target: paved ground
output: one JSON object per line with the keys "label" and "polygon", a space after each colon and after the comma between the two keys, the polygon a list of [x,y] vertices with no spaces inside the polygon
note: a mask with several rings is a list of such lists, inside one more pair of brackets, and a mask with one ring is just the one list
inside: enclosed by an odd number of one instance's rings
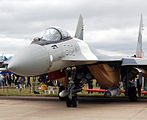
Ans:
{"label": "paved ground", "polygon": [[85,97],[80,97],[79,100],[79,104],[78,108],[68,108],[65,106],[65,102],[58,101],[58,97],[12,97],[0,96],[0,120],[147,120],[147,99],[143,99],[138,102],[135,102],[131,103],[125,98],[106,99],[106,98]]}

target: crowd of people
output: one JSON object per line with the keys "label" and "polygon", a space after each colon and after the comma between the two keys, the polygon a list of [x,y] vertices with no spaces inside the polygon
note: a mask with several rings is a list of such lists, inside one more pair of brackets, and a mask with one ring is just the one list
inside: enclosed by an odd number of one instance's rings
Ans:
{"label": "crowd of people", "polygon": [[[34,87],[36,82],[41,83],[40,86],[41,87],[43,85],[49,86],[53,86],[60,87],[61,86],[59,82],[56,80],[52,81],[54,80],[49,80],[48,75],[43,75],[30,78],[32,77],[26,77],[17,75],[10,72],[0,72],[0,88],[3,87],[10,87],[21,88],[25,88],[27,87],[32,88],[32,91],[36,92],[35,87]],[[88,89],[93,89],[93,80],[89,80],[91,81],[88,81]],[[91,93],[94,93],[90,91],[91,92],[87,92],[90,94]],[[97,86],[97,83],[96,84]]]}
{"label": "crowd of people", "polygon": [[9,72],[4,73],[6,72],[4,72],[0,74],[0,87],[6,87],[6,86],[10,87],[14,86],[12,87],[18,87],[19,88],[23,86],[24,87],[31,87],[30,81],[30,77],[27,77],[27,80],[26,77],[22,76],[19,76]]}
{"label": "crowd of people", "polygon": [[44,91],[44,87],[42,86],[46,86],[47,90],[48,88],[48,86],[54,86],[56,89],[59,85],[60,84],[56,81],[58,80],[50,80],[48,79],[48,75],[43,75],[39,76],[29,77],[19,76],[10,72],[0,72],[0,88],[20,88],[20,92],[22,89],[23,88],[28,88],[26,87],[30,88],[31,92],[35,94],[41,94],[37,91],[40,89],[43,91]]}

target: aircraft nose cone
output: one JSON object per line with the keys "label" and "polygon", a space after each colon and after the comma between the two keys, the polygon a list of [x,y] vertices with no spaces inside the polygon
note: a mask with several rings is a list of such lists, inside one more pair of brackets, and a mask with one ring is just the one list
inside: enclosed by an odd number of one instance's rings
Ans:
{"label": "aircraft nose cone", "polygon": [[17,53],[15,55],[10,62],[8,66],[8,70],[16,74],[23,76],[33,76],[41,74],[47,73],[50,65],[51,64],[49,58],[49,54],[46,48],[42,46],[34,44],[33,44],[29,46],[28,46],[25,48],[21,50]]}

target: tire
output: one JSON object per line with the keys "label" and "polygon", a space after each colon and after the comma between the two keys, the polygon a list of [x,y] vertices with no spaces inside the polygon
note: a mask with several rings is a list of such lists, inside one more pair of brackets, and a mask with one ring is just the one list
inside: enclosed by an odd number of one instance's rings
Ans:
{"label": "tire", "polygon": [[67,96],[66,101],[66,105],[67,107],[71,107],[72,106],[72,102]]}
{"label": "tire", "polygon": [[73,96],[72,101],[72,105],[73,107],[77,107],[78,105],[78,103],[77,96]]}

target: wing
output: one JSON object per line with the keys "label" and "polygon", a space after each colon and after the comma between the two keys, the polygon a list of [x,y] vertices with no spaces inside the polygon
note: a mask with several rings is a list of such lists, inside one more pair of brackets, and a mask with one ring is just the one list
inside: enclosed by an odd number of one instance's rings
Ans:
{"label": "wing", "polygon": [[134,66],[143,65],[147,65],[147,59],[145,58],[124,58],[122,59],[123,63],[122,61],[122,66]]}
{"label": "wing", "polygon": [[[65,61],[71,61],[78,62],[89,63],[93,64],[94,63],[99,63],[103,62],[104,63],[108,63],[112,62],[118,64],[118,61],[121,66],[147,66],[147,58],[142,58],[142,37],[143,23],[142,14],[141,16],[139,30],[137,46],[136,51],[136,58],[134,57],[130,57],[126,58],[115,56],[110,56],[106,55],[96,52],[95,51],[95,50],[90,48],[90,49],[88,48],[90,47],[83,43],[82,44],[84,45],[79,45],[81,49],[81,51],[79,51],[73,56],[68,56],[62,59]],[[80,22],[78,24],[81,24],[77,26],[79,26],[80,31],[82,30],[83,22],[82,22],[80,21],[84,21],[83,20],[81,16],[79,19]],[[78,33],[80,33],[79,31]]]}

